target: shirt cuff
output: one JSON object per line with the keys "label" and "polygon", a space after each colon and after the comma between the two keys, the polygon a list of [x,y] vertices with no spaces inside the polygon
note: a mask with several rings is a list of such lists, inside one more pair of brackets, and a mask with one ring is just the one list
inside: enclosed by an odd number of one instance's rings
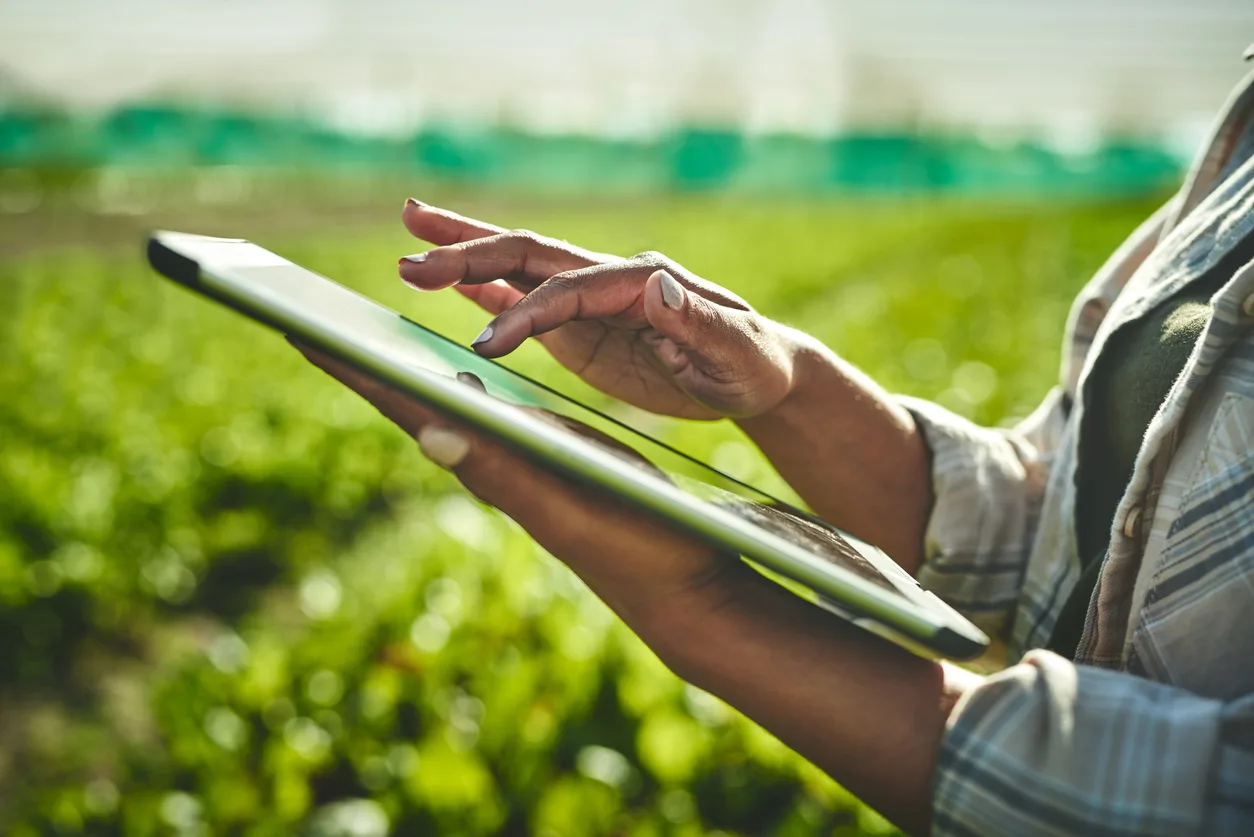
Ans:
{"label": "shirt cuff", "polygon": [[1208,786],[1214,776],[1223,704],[1128,674],[1074,664],[1051,652],[1033,651],[1021,663],[991,677],[962,697],[950,716],[938,757],[934,789],[934,835],[1010,834],[1023,835],[1177,835],[1201,833],[1207,820]]}
{"label": "shirt cuff", "polygon": [[912,414],[930,450],[934,501],[925,532],[925,561],[918,574],[919,582],[986,630],[995,634],[1018,599],[1044,488],[1044,478],[1027,465],[1038,459],[1030,443],[1013,431],[981,427],[933,403],[901,396],[899,400]]}

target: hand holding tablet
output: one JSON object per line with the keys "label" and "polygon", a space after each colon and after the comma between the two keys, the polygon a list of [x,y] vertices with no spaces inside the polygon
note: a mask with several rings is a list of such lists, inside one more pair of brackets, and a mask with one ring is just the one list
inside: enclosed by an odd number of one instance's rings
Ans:
{"label": "hand holding tablet", "polygon": [[[379,382],[335,358],[301,344],[295,345],[310,361],[374,404],[383,414],[416,439],[429,459],[454,473],[475,496],[513,518],[546,550],[563,558],[595,592],[626,620],[635,625],[651,625],[658,634],[682,632],[686,621],[699,618],[715,599],[717,579],[733,577],[746,569],[735,557],[665,526],[662,521],[607,494],[586,491],[584,487],[536,465],[516,451],[434,411],[420,401]],[[612,443],[629,460],[656,474],[661,473],[638,454],[600,431],[531,406],[526,412],[553,426],[567,428],[601,444]],[[457,376],[473,389],[478,378],[469,372]]]}

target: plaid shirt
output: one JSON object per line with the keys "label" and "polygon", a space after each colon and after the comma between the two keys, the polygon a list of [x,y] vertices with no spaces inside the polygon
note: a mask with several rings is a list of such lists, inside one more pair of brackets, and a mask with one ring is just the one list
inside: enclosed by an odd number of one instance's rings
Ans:
{"label": "plaid shirt", "polygon": [[933,826],[936,834],[1064,835],[1254,834],[1254,432],[1254,262],[1239,268],[1213,297],[1213,314],[1176,383],[1147,429],[1129,486],[1119,505],[1074,662],[1041,650],[1081,573],[1075,526],[1077,438],[1087,403],[1085,381],[1109,337],[1203,275],[1254,228],[1254,79],[1252,74],[1237,88],[1180,193],[1132,236],[1083,290],[1072,308],[1060,384],[1026,422],[1011,430],[982,429],[929,403],[906,399],[931,447],[936,501],[929,523],[922,583],[1008,643],[1014,664],[964,696],[952,713],[937,761]]}

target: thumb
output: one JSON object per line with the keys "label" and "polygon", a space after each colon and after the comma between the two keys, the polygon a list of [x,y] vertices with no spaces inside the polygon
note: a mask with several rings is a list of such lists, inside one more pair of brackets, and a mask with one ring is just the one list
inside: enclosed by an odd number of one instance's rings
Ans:
{"label": "thumb", "polygon": [[654,342],[655,352],[672,374],[678,374],[691,365],[695,365],[700,372],[711,372],[731,366],[742,368],[753,360],[756,348],[751,336],[750,313],[720,305],[686,288],[666,270],[658,270],[649,277],[645,284],[644,305],[646,319],[659,336]]}

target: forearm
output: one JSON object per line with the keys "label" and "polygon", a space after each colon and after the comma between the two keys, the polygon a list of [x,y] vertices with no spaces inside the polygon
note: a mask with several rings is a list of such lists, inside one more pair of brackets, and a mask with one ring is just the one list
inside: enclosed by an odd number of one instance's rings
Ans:
{"label": "forearm", "polygon": [[932,499],[928,449],[909,412],[868,377],[810,337],[792,331],[789,337],[796,347],[793,391],[776,407],[763,415],[738,421],[738,425],[754,441],[793,488],[823,518],[886,551],[912,574],[922,562],[923,535]]}
{"label": "forearm", "polygon": [[639,626],[641,635],[673,670],[689,681],[729,702],[821,768],[854,794],[911,833],[925,833],[930,825],[934,762],[949,711],[961,690],[970,684],[972,675],[910,654],[802,601],[745,566],[743,571],[702,593],[707,601],[687,606],[668,621]]}

